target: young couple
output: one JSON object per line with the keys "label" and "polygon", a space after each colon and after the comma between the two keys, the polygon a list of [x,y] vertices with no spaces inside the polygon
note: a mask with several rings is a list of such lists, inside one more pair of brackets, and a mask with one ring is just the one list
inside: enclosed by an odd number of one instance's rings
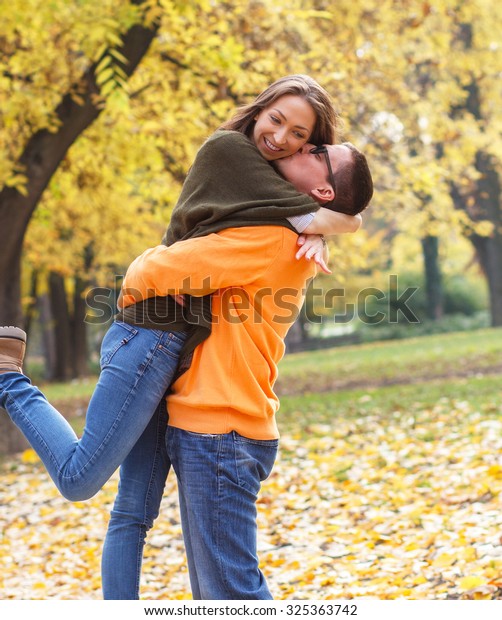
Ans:
{"label": "young couple", "polygon": [[[256,551],[256,501],[261,482],[269,475],[276,456],[278,433],[275,417],[279,402],[273,390],[287,332],[301,307],[307,283],[315,274],[317,264],[326,271],[321,234],[353,232],[360,226],[360,214],[372,197],[372,180],[364,156],[350,144],[333,146],[336,116],[327,93],[309,76],[296,75],[276,81],[203,144],[184,185],[163,245],[148,250],[130,265],[123,284],[120,315],[104,337],[101,354],[101,374],[87,412],[86,427],[80,441],[64,419],[21,371],[26,337],[19,328],[0,328],[0,403],[36,450],[61,493],[70,500],[83,500],[95,494],[121,464],[119,489],[105,542],[102,573],[105,599],[138,599],[144,537],[157,516],[165,482],[171,463],[177,475],[183,532],[194,599],[237,600],[272,598],[259,567]],[[174,295],[190,295],[182,306],[174,301]]]}

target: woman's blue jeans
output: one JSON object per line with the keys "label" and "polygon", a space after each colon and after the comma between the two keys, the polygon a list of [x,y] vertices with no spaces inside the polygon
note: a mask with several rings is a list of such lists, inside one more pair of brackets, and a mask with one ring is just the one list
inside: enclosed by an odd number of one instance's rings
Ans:
{"label": "woman's blue jeans", "polygon": [[96,494],[124,460],[145,430],[169,387],[177,368],[180,351],[186,338],[185,334],[136,327],[122,322],[114,322],[105,336],[101,348],[101,373],[87,411],[85,429],[80,441],[65,419],[47,400],[25,375],[12,372],[0,374],[0,404],[23,433],[42,460],[48,472],[62,495],[72,501],[85,500]]}
{"label": "woman's blue jeans", "polygon": [[113,600],[138,598],[143,547],[146,534],[158,514],[163,491],[172,460],[178,479],[182,524],[194,599],[217,600],[271,599],[270,593],[258,565],[256,550],[256,501],[261,481],[267,477],[276,457],[277,441],[253,441],[232,433],[225,435],[202,435],[167,427],[167,415],[164,397],[176,370],[185,335],[135,327],[116,321],[107,333],[102,344],[102,372],[88,409],[84,434],[79,440],[67,422],[48,402],[40,391],[21,373],[0,374],[0,406],[4,407],[39,455],[59,490],[67,498],[74,501],[90,498],[99,490],[121,463],[119,490],[113,509],[104,548],[102,571],[104,598]]}

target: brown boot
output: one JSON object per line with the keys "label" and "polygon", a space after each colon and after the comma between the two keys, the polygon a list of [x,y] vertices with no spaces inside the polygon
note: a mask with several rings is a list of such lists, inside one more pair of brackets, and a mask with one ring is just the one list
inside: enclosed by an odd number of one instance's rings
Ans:
{"label": "brown boot", "polygon": [[26,333],[19,328],[10,326],[0,327],[0,374],[7,372],[17,372],[22,373],[22,366],[24,358],[26,345]]}

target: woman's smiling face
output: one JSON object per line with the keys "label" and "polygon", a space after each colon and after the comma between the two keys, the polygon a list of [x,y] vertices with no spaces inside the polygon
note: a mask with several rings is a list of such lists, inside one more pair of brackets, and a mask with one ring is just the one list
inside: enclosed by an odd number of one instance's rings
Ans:
{"label": "woman's smiling face", "polygon": [[271,161],[292,155],[298,151],[308,140],[314,128],[316,121],[316,115],[312,107],[303,97],[296,95],[284,95],[258,113],[255,118],[256,122],[252,134],[253,141],[265,159]]}

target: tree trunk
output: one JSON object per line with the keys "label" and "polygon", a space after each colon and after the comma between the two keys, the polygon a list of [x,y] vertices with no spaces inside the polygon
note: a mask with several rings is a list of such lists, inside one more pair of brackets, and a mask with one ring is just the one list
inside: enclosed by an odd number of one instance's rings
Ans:
{"label": "tree trunk", "polygon": [[7,413],[0,407],[0,420],[1,424],[0,441],[0,455],[23,451],[29,447],[29,445],[23,434],[19,430],[10,420]]}
{"label": "tree trunk", "polygon": [[474,192],[467,196],[463,195],[456,186],[452,186],[452,197],[456,208],[466,211],[474,222],[486,220],[493,224],[493,232],[488,236],[482,236],[472,232],[469,238],[475,249],[483,273],[487,280],[489,296],[491,323],[493,327],[502,326],[502,227],[501,184],[499,176],[489,154],[478,151],[476,158],[476,168],[481,174]]}
{"label": "tree trunk", "polygon": [[[19,166],[24,170],[28,180],[25,195],[10,187],[4,187],[0,193],[0,229],[2,233],[2,252],[0,258],[0,324],[21,324],[22,318],[20,299],[20,262],[24,236],[31,217],[48,183],[72,144],[81,134],[99,115],[103,109],[95,104],[95,97],[99,95],[99,89],[95,77],[96,62],[82,77],[82,86],[80,90],[84,102],[81,106],[73,100],[70,94],[66,94],[55,112],[60,124],[58,131],[53,133],[46,130],[39,131],[30,138],[19,160]],[[131,75],[147,51],[157,31],[136,25],[129,30],[124,37],[121,52],[129,62],[123,67],[127,76]]]}
{"label": "tree trunk", "polygon": [[29,302],[27,305],[25,313],[24,328],[26,332],[29,340],[33,324],[36,320],[37,310],[38,286],[38,273],[34,270],[31,275],[30,282]]}
{"label": "tree trunk", "polygon": [[50,307],[50,299],[48,293],[38,297],[37,304],[39,311],[39,319],[41,330],[41,339],[43,354],[45,361],[45,379],[50,381],[54,379],[54,373],[56,365],[55,342],[55,338],[52,315]]}
{"label": "tree trunk", "polygon": [[[99,93],[99,88],[96,82],[95,70],[101,58],[83,76],[77,90],[84,100],[82,104],[77,104],[68,92],[54,112],[59,122],[59,129],[53,133],[46,130],[38,131],[29,139],[19,160],[19,166],[27,177],[26,195],[21,194],[15,188],[5,187],[0,191],[0,230],[2,235],[0,259],[0,325],[6,324],[23,326],[21,303],[21,255],[24,236],[33,213],[47,185],[71,146],[80,135],[100,114],[102,107],[97,107],[95,98]],[[132,74],[147,51],[156,34],[158,26],[150,28],[135,24],[123,37],[123,44],[120,51],[127,61],[122,67],[127,77]],[[1,416],[0,421],[0,436],[6,438],[10,436],[10,431],[6,427],[11,424]],[[18,449],[16,442],[5,438],[1,452],[10,452]],[[141,5],[144,0],[133,0],[134,4]]]}
{"label": "tree trunk", "polygon": [[72,336],[70,310],[69,310],[64,278],[60,275],[52,272],[49,276],[49,288],[51,307],[51,311],[55,336],[54,340],[55,344],[55,366],[53,370],[53,379],[60,381],[65,381],[73,378]]}
{"label": "tree trunk", "polygon": [[309,338],[307,326],[309,322],[307,312],[307,301],[306,299],[296,319],[287,334],[285,340],[286,350],[289,352],[293,352],[297,350],[301,350],[303,346]]}
{"label": "tree trunk", "polygon": [[476,250],[477,255],[488,282],[490,310],[491,324],[492,327],[502,327],[502,240],[499,233],[498,239],[476,235],[471,236],[471,240]]}
{"label": "tree trunk", "polygon": [[425,281],[427,305],[427,314],[428,318],[434,321],[440,319],[443,315],[443,301],[442,278],[438,256],[438,251],[439,241],[437,237],[428,235],[421,240],[423,252],[424,263]]}
{"label": "tree trunk", "polygon": [[23,209],[17,209],[14,201],[10,202],[7,198],[14,190],[5,190],[0,193],[0,234],[2,234],[2,249],[0,253],[0,325],[12,325],[24,327],[20,302],[21,296],[21,255],[23,239],[26,226]]}
{"label": "tree trunk", "polygon": [[75,286],[73,300],[73,315],[72,319],[73,351],[72,355],[73,361],[73,377],[80,377],[85,376],[88,372],[88,357],[87,334],[86,324],[84,320],[86,313],[86,306],[84,293],[87,288],[88,282],[78,277],[75,280]]}
{"label": "tree trunk", "polygon": [[473,233],[471,240],[476,250],[479,260],[488,282],[490,303],[491,325],[495,327],[502,326],[502,218],[501,195],[501,185],[499,176],[488,154],[479,152],[476,158],[476,168],[482,174],[477,186],[476,199],[477,219],[486,219],[493,223],[494,229],[490,236],[480,236]]}
{"label": "tree trunk", "polygon": [[[494,230],[488,238],[473,233],[470,238],[473,244],[488,284],[490,302],[491,324],[494,328],[502,325],[502,202],[501,183],[496,164],[489,153],[480,151],[476,153],[475,167],[480,173],[480,177],[471,196],[464,196],[455,185],[452,189],[452,195],[456,207],[467,212],[474,221],[487,220],[493,224]],[[452,108],[452,117],[466,109],[477,121],[483,121],[482,96],[483,92],[478,81],[474,80],[464,87],[467,95],[464,105]],[[474,32],[472,23],[461,23],[458,35],[463,44],[465,49],[471,49]],[[469,202],[469,198],[473,198],[473,206]],[[485,118],[483,125],[487,123]]]}
{"label": "tree trunk", "polygon": [[286,335],[285,342],[287,352],[294,352],[300,348],[305,339],[305,335],[301,319],[298,317],[293,324]]}

